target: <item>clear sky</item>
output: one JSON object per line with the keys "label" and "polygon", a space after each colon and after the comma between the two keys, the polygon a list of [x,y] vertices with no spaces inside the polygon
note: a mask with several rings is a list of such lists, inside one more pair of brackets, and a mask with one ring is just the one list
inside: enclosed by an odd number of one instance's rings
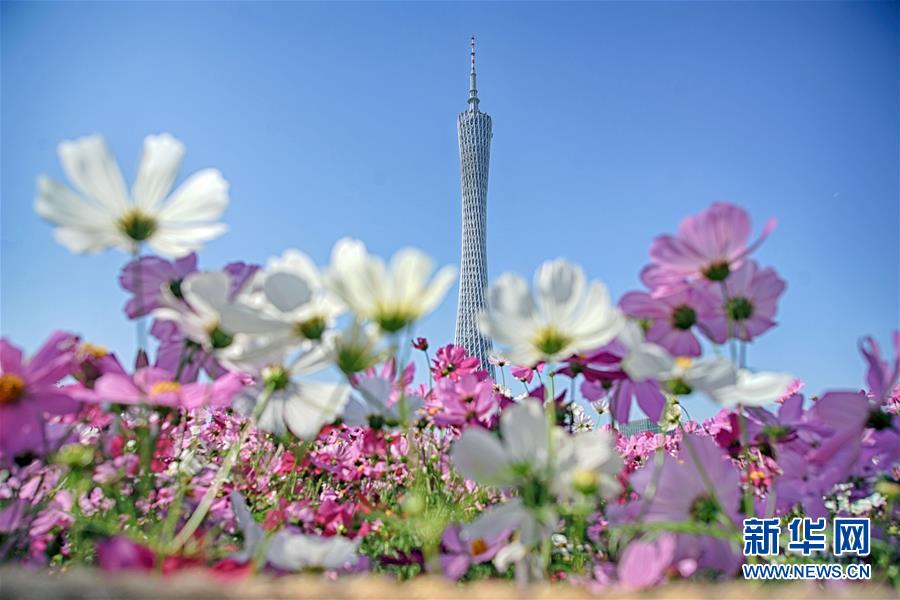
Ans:
{"label": "clear sky", "polygon": [[[749,350],[752,367],[790,371],[808,381],[809,389],[861,386],[864,369],[855,347],[860,335],[874,333],[884,344],[900,319],[900,169],[898,107],[900,28],[897,3],[632,3],[524,4],[8,3],[2,3],[2,332],[32,350],[53,328],[67,328],[120,351],[133,349],[133,327],[119,316],[125,297],[115,283],[124,255],[73,256],[53,241],[50,227],[33,213],[34,180],[40,172],[62,178],[54,148],[60,140],[97,132],[104,133],[131,181],[145,134],[170,131],[188,146],[183,175],[208,165],[220,168],[231,183],[230,233],[209,245],[200,262],[211,269],[234,259],[257,261],[296,246],[324,264],[335,239],[351,234],[386,256],[405,244],[421,247],[442,263],[458,263],[460,208],[455,114],[466,106],[469,35],[477,33],[480,104],[495,120],[489,195],[488,254],[491,277],[512,269],[529,277],[541,260],[563,256],[583,264],[590,276],[605,280],[616,298],[636,285],[652,238],[715,200],[731,200],[750,209],[756,232],[771,215],[781,224],[757,255],[790,282],[779,313],[780,324]],[[436,342],[451,340],[456,289],[419,330]]]}

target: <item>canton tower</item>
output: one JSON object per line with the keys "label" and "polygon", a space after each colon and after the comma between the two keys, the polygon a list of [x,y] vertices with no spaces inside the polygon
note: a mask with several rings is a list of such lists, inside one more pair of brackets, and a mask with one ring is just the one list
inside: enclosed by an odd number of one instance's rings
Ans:
{"label": "canton tower", "polygon": [[488,369],[493,377],[493,367],[487,362],[492,343],[480,333],[478,325],[479,314],[484,308],[487,283],[486,232],[486,209],[492,121],[489,115],[480,111],[476,85],[475,58],[475,40],[474,35],[471,39],[471,58],[470,85],[467,110],[459,114],[457,120],[459,145],[462,204],[462,234],[460,280],[457,315],[454,341],[480,360],[482,368]]}

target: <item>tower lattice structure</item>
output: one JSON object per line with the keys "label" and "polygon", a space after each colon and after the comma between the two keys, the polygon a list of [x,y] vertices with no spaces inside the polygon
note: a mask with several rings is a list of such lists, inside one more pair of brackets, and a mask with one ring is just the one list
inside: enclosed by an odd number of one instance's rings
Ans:
{"label": "tower lattice structure", "polygon": [[478,358],[482,366],[494,376],[494,368],[487,362],[492,343],[480,333],[478,322],[479,313],[484,309],[487,284],[486,219],[489,162],[492,133],[492,121],[489,115],[480,111],[476,85],[475,58],[475,37],[471,41],[471,57],[470,86],[467,110],[459,114],[457,120],[459,144],[462,205],[462,235],[460,277],[457,317],[454,338],[455,344],[466,348],[469,354]]}

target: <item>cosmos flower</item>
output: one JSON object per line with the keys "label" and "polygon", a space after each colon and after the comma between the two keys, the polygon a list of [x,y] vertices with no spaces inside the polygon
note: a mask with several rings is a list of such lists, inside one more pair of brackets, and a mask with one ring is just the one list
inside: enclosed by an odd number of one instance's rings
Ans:
{"label": "cosmos flower", "polygon": [[377,324],[384,333],[397,333],[430,313],[439,305],[455,278],[455,269],[450,266],[443,267],[431,279],[431,274],[434,268],[433,261],[421,251],[413,248],[405,248],[398,251],[387,266],[381,258],[368,254],[364,244],[357,240],[345,238],[338,241],[333,248],[330,265],[327,276],[327,283],[331,291],[345,302],[360,320],[370,320]]}
{"label": "cosmos flower", "polygon": [[402,400],[405,416],[401,414],[401,402],[392,398],[393,390],[393,380],[377,377],[370,377],[359,380],[344,409],[342,419],[346,425],[360,427],[369,426],[376,428],[394,427],[404,424],[404,416],[406,425],[413,422],[418,418],[417,413],[424,401],[419,395],[405,395]]}
{"label": "cosmos flower", "polygon": [[180,298],[170,288],[162,287],[163,306],[152,313],[158,320],[175,322],[184,336],[202,347],[205,351],[222,350],[232,345],[236,332],[254,331],[258,321],[250,308],[236,303],[232,292],[232,278],[227,272],[199,272],[188,275],[178,287]]}
{"label": "cosmos flower", "polygon": [[234,408],[243,415],[249,415],[254,412],[266,386],[272,386],[273,392],[256,420],[257,428],[282,436],[289,432],[300,439],[308,440],[316,437],[324,425],[333,421],[342,414],[351,390],[349,385],[315,380],[304,377],[323,370],[329,366],[329,349],[318,346],[291,362],[283,361],[275,363],[270,362],[259,366],[255,385],[247,387],[234,399]]}
{"label": "cosmos flower", "polygon": [[46,415],[59,415],[75,412],[81,405],[57,384],[72,372],[78,340],[76,336],[58,330],[52,334],[38,351],[31,358],[26,360],[21,349],[13,345],[5,338],[0,339],[0,458],[5,461],[24,451],[46,452],[45,431]]}
{"label": "cosmos flower", "polygon": [[677,367],[676,371],[681,371],[680,377],[693,391],[702,391],[714,401],[725,407],[757,407],[773,403],[784,396],[785,392],[794,382],[794,377],[786,373],[766,372],[752,372],[746,369],[739,369],[729,360],[722,358],[712,358],[692,363],[684,371]]}
{"label": "cosmos flower", "polygon": [[266,542],[264,529],[255,521],[242,495],[237,491],[231,493],[231,503],[234,514],[244,540],[243,549],[232,557],[238,562],[247,562],[254,558],[260,544],[265,544],[264,555],[266,563],[285,571],[297,571],[307,568],[330,569],[342,569],[351,567],[358,559],[357,552],[359,541],[340,536],[327,537],[307,535],[284,528],[277,532]]}
{"label": "cosmos flower", "polygon": [[894,391],[900,377],[900,331],[893,331],[892,342],[894,353],[894,359],[891,364],[883,357],[878,343],[870,336],[863,338],[859,344],[859,349],[868,365],[866,379],[870,393],[878,402],[885,402]]}
{"label": "cosmos flower", "polygon": [[531,383],[536,371],[539,374],[543,372],[545,364],[542,360],[535,365],[527,367],[518,366],[514,365],[510,367],[510,372],[513,377],[525,383]]}
{"label": "cosmos flower", "polygon": [[196,382],[183,385],[176,381],[172,373],[159,368],[151,367],[137,370],[133,376],[119,373],[107,373],[98,379],[94,388],[94,401],[127,404],[143,404],[181,408],[192,410],[203,406],[222,407],[230,406],[233,397],[252,381],[246,374],[231,372],[224,374],[213,382]]}
{"label": "cosmos flower", "polygon": [[346,307],[325,287],[323,277],[316,266],[308,256],[296,250],[289,250],[278,257],[270,258],[264,270],[258,272],[242,292],[238,301],[252,310],[246,311],[242,320],[245,330],[238,328],[235,332],[259,335],[265,340],[255,346],[258,356],[276,356],[284,351],[305,348],[319,342]]}
{"label": "cosmos flower", "polygon": [[[740,476],[730,460],[710,438],[688,433],[682,440],[681,459],[665,454],[662,467],[657,474],[652,466],[647,466],[634,473],[630,479],[633,488],[641,497],[638,501],[644,522],[690,522],[711,527],[729,527],[738,521],[741,497]],[[735,570],[741,559],[730,547],[727,540],[709,536],[679,535],[679,555],[688,554],[703,566],[726,572]],[[653,493],[648,492],[655,478],[655,489]]]}
{"label": "cosmos flower", "polygon": [[494,424],[499,407],[499,403],[495,395],[493,383],[489,380],[480,378],[471,373],[461,376],[456,380],[448,378],[439,379],[434,388],[432,397],[429,403],[429,412],[433,412],[434,423],[441,427],[450,425],[461,427],[468,425],[478,425],[489,428]]}
{"label": "cosmos flower", "polygon": [[[696,330],[704,331],[705,322],[717,318],[718,308],[715,297],[704,291],[690,287],[684,287],[665,294],[655,295],[644,292],[628,292],[620,301],[620,307],[629,316],[648,320],[650,324],[646,334],[646,340],[657,344],[676,356],[700,356],[702,352],[700,343],[695,334]],[[721,344],[724,339],[714,340]]]}
{"label": "cosmos flower", "polygon": [[488,290],[488,309],[482,313],[480,320],[481,332],[508,347],[502,352],[516,365],[533,366],[542,360],[550,362],[565,358],[573,354],[596,349],[612,339],[621,329],[624,321],[619,310],[611,305],[606,288],[602,283],[595,281],[588,284],[580,267],[561,259],[546,262],[536,271],[534,283],[536,298],[532,296],[527,284],[520,276],[509,273],[501,276]]}
{"label": "cosmos flower", "polygon": [[621,556],[617,568],[618,583],[627,590],[638,590],[653,586],[662,580],[673,561],[677,544],[675,534],[662,534],[657,539],[649,541],[642,538],[637,539],[628,544]]}
{"label": "cosmos flower", "polygon": [[750,341],[775,326],[774,318],[779,297],[785,290],[786,284],[771,267],[762,269],[753,261],[745,261],[741,267],[732,272],[728,279],[720,284],[706,286],[709,293],[714,296],[720,308],[716,317],[707,319],[705,323],[705,329],[713,340],[720,343],[731,337],[746,341]]}
{"label": "cosmos flower", "polygon": [[473,356],[468,356],[465,348],[453,344],[449,344],[438,349],[433,362],[432,372],[435,380],[446,378],[456,380],[463,376],[471,374],[478,370],[480,366],[479,359]]}
{"label": "cosmos flower", "polygon": [[145,256],[129,262],[120,273],[119,281],[122,288],[135,295],[127,301],[125,312],[130,319],[142,317],[163,306],[161,288],[166,285],[177,299],[181,297],[180,285],[186,276],[197,271],[197,254],[191,253],[172,262],[155,256]]}
{"label": "cosmos flower", "polygon": [[101,135],[94,135],[63,142],[58,147],[60,162],[75,191],[45,176],[39,177],[35,211],[56,226],[55,235],[58,242],[74,253],[94,253],[113,247],[135,254],[145,242],[158,254],[171,258],[179,258],[201,248],[203,244],[226,232],[227,226],[217,222],[229,203],[228,184],[216,169],[205,169],[192,175],[166,199],[177,175],[184,152],[184,146],[168,133],[145,137],[143,153],[135,181],[129,194],[117,163]]}
{"label": "cosmos flower", "polygon": [[568,497],[577,493],[608,496],[620,490],[615,478],[621,464],[610,438],[602,432],[588,432],[570,436],[556,426],[553,431],[555,451],[551,455],[545,414],[539,402],[526,401],[503,410],[500,421],[501,442],[496,436],[481,428],[467,428],[451,450],[451,459],[461,475],[482,485],[518,489],[520,495],[490,508],[463,529],[469,536],[490,538],[506,530],[517,530],[522,544],[530,545],[552,534],[556,526],[556,513],[552,502],[553,496]]}
{"label": "cosmos flower", "polygon": [[663,235],[656,238],[650,249],[651,263],[640,276],[657,293],[667,293],[674,287],[681,287],[684,281],[700,279],[715,282],[724,281],[764,240],[776,226],[774,218],[768,221],[757,241],[748,246],[751,229],[750,218],[746,211],[740,207],[729,203],[717,202],[698,214],[688,217],[682,221],[675,236]]}
{"label": "cosmos flower", "polygon": [[444,530],[441,540],[441,551],[440,558],[441,566],[444,576],[454,580],[460,579],[468,570],[472,564],[484,563],[493,559],[509,537],[510,531],[502,531],[498,534],[488,539],[480,537],[469,539],[459,525],[451,524]]}
{"label": "cosmos flower", "polygon": [[95,548],[97,565],[104,571],[112,573],[129,570],[149,571],[153,569],[156,559],[154,552],[149,548],[134,541],[124,536],[112,536],[98,541]]}

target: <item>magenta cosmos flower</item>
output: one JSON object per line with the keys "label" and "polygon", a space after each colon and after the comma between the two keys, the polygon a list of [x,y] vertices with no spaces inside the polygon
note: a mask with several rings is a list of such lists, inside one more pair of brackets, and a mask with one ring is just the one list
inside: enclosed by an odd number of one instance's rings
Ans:
{"label": "magenta cosmos flower", "polygon": [[449,344],[438,349],[433,364],[432,371],[435,379],[448,378],[455,380],[464,375],[471,374],[480,369],[478,357],[468,356],[465,348],[453,344]]}
{"label": "magenta cosmos flower", "polygon": [[58,386],[59,381],[71,373],[74,365],[74,354],[79,338],[66,332],[57,331],[52,334],[36,354],[29,360],[25,360],[21,349],[12,345],[6,338],[0,339],[0,458],[7,460],[24,451],[47,452],[44,427],[47,415],[68,414],[77,411],[79,403]]}
{"label": "magenta cosmos flower", "polygon": [[163,306],[161,289],[166,285],[175,298],[181,299],[180,285],[183,279],[188,275],[197,271],[197,254],[191,253],[184,257],[171,262],[155,256],[146,256],[130,262],[123,268],[119,278],[120,286],[134,295],[125,305],[125,314],[132,319],[150,314],[154,310]]}
{"label": "magenta cosmos flower", "polygon": [[103,376],[96,382],[94,390],[97,401],[127,404],[146,404],[170,407],[178,407],[190,410],[203,406],[220,407],[229,406],[233,397],[246,385],[252,381],[243,373],[228,372],[211,383],[200,382],[183,385],[173,380],[173,375],[169,371],[152,367],[137,370],[133,377],[124,374],[110,373]]}
{"label": "magenta cosmos flower", "polygon": [[708,289],[721,306],[717,317],[708,321],[706,327],[711,338],[720,343],[731,337],[746,341],[750,341],[774,326],[778,300],[787,285],[770,266],[761,270],[755,261],[747,261],[720,285],[709,285]]}
{"label": "magenta cosmos flower", "polygon": [[[620,302],[620,306],[627,315],[650,321],[650,326],[646,333],[646,341],[655,343],[664,348],[674,355],[695,357],[701,355],[702,349],[699,341],[695,334],[695,328],[707,332],[706,323],[716,320],[718,316],[717,298],[702,290],[690,287],[684,287],[656,296],[640,291],[625,293]],[[723,344],[725,338],[712,340]],[[713,337],[714,332],[708,332],[708,336]]]}
{"label": "magenta cosmos flower", "polygon": [[656,238],[650,248],[651,263],[641,275],[655,289],[665,289],[687,280],[704,279],[711,281],[725,281],[733,270],[741,265],[744,259],[758,247],[776,226],[776,220],[770,219],[766,224],[759,238],[752,244],[748,245],[751,232],[751,224],[749,214],[740,207],[729,203],[717,202],[704,211],[686,218],[682,221],[675,236],[663,235]]}

